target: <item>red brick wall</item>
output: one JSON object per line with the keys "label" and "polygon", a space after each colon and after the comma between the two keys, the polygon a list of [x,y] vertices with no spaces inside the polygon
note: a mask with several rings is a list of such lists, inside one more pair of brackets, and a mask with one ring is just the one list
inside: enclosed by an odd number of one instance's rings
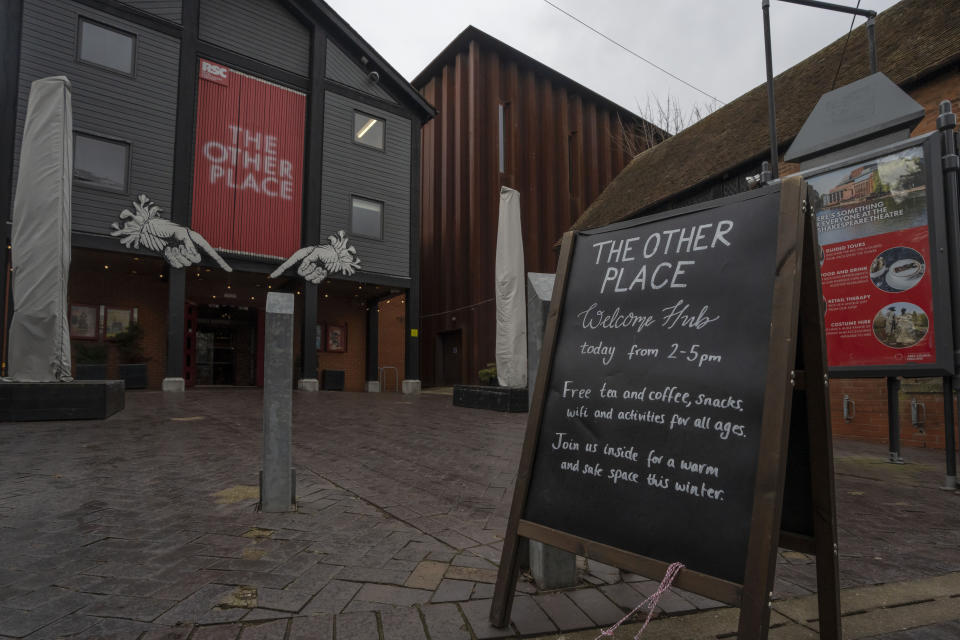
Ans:
{"label": "red brick wall", "polygon": [[[404,379],[405,361],[405,330],[406,308],[404,295],[399,295],[379,303],[379,319],[378,326],[379,332],[378,363],[379,367],[391,366],[396,368],[396,372],[400,382]],[[394,371],[389,371],[384,374],[382,391],[393,391],[398,385],[394,378]]]}
{"label": "red brick wall", "polygon": [[939,112],[939,103],[943,100],[950,100],[952,104],[952,109],[954,113],[960,112],[960,70],[950,69],[933,78],[910,91],[911,97],[922,105],[925,110],[924,118],[913,132],[913,136],[920,135],[936,130],[936,118]]}
{"label": "red brick wall", "polygon": [[[103,262],[94,269],[91,260],[75,261],[71,268],[68,289],[68,303],[137,308],[138,320],[144,330],[144,350],[147,357],[148,383],[150,389],[159,389],[165,374],[166,360],[166,320],[168,295],[166,281],[159,278],[154,269],[147,269],[149,274],[134,274],[124,269],[122,274],[110,255],[105,253]],[[108,341],[108,377],[117,378],[118,353],[114,345]],[[75,372],[76,354],[74,348],[71,354]],[[105,263],[115,265],[111,270],[102,268]],[[144,258],[144,263],[151,262]]]}
{"label": "red brick wall", "polygon": [[340,298],[332,296],[326,298],[321,294],[318,303],[318,323],[346,325],[347,349],[345,353],[338,353],[322,351],[318,352],[318,377],[322,376],[323,369],[345,370],[345,391],[363,391],[365,379],[366,335],[366,311],[360,308],[360,304],[356,299]]}
{"label": "red brick wall", "polygon": [[[834,436],[888,444],[887,393],[885,379],[835,379],[831,381],[831,414]],[[899,404],[900,438],[902,446],[941,449],[945,449],[944,436],[943,397],[941,393],[913,392],[907,390],[900,393]],[[911,425],[910,402],[915,398],[926,405],[926,416],[923,432]],[[855,404],[855,414],[853,419],[848,421],[843,419],[842,402],[845,393]],[[955,406],[954,446],[959,442],[956,424],[957,409]]]}

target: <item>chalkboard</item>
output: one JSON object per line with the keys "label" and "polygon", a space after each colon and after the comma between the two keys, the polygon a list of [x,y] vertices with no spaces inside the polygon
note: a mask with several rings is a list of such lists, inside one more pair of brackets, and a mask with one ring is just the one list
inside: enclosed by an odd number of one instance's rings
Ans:
{"label": "chalkboard", "polygon": [[596,230],[564,235],[536,384],[490,614],[493,626],[508,625],[519,564],[521,539],[529,538],[658,580],[675,561],[683,564],[674,585],[740,607],[739,637],[767,638],[778,545],[816,554],[821,637],[837,639],[841,637],[829,399],[815,223],[809,203],[812,192],[799,176],[775,185],[733,197]]}
{"label": "chalkboard", "polygon": [[770,189],[752,198],[724,206],[580,234],[574,248],[526,510],[526,520],[666,562],[682,561],[690,569],[742,584],[750,526],[768,358],[780,190]]}

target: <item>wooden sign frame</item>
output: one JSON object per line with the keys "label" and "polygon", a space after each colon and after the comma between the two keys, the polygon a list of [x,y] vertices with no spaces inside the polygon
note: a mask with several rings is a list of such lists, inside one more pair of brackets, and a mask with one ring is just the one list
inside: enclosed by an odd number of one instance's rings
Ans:
{"label": "wooden sign frame", "polygon": [[[770,337],[768,341],[768,363],[744,585],[684,568],[673,582],[676,586],[740,608],[739,638],[766,639],[769,627],[778,545],[816,555],[821,638],[839,640],[841,635],[834,482],[823,317],[815,223],[806,183],[799,176],[784,180],[781,187]],[[620,549],[523,519],[556,351],[560,317],[564,305],[577,235],[569,231],[563,237],[552,301],[546,326],[538,374],[490,614],[490,622],[501,629],[509,623],[520,558],[519,551],[520,537],[529,538],[654,579],[662,578],[670,563]],[[804,403],[809,444],[809,478],[800,478],[800,492],[810,497],[809,532],[781,531],[791,415],[794,402]]]}

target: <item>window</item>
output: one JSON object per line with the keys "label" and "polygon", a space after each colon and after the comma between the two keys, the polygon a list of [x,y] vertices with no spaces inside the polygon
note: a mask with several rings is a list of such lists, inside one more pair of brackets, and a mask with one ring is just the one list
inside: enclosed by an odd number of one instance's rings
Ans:
{"label": "window", "polygon": [[127,192],[129,147],[128,143],[77,133],[74,142],[74,176],[79,183],[115,191]]}
{"label": "window", "polygon": [[385,127],[385,120],[359,112],[354,112],[354,141],[360,144],[382,150],[384,149]]}
{"label": "window", "polygon": [[134,69],[135,48],[136,40],[135,36],[81,18],[79,27],[78,48],[78,56],[80,61],[111,69],[129,75],[133,75]]}
{"label": "window", "polygon": [[507,139],[507,134],[510,129],[509,115],[510,117],[509,103],[501,103],[498,107],[498,169],[500,173],[506,173]]}
{"label": "window", "polygon": [[383,203],[356,197],[352,197],[351,232],[354,235],[378,239],[382,239],[383,215]]}

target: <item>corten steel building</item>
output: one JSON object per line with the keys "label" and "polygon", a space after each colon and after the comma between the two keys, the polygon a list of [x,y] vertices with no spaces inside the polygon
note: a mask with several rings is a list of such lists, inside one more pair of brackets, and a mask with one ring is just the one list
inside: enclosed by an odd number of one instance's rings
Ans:
{"label": "corten steel building", "polygon": [[554,272],[557,255],[552,245],[636,153],[666,137],[666,133],[602,96],[471,25],[456,37],[412,82],[429,103],[437,106],[439,114],[422,128],[422,274],[421,359],[424,384],[445,385],[478,381],[478,371],[494,361],[496,324],[494,273],[500,187],[511,187],[520,193],[525,265],[526,272]]}
{"label": "corten steel building", "polygon": [[[575,230],[585,230],[747,191],[770,152],[768,132],[766,85],[761,85],[726,105],[690,127],[634,159],[571,227]],[[935,131],[940,101],[950,100],[954,114],[960,111],[960,8],[960,0],[904,0],[876,16],[878,69],[923,107],[926,114],[910,135],[915,136]],[[869,75],[869,60],[864,26],[859,26],[849,38],[841,38],[775,77],[776,109],[780,176],[798,172],[799,165],[783,162],[783,156],[822,94]],[[858,379],[842,378],[831,381],[832,425],[834,435],[876,442],[888,442],[886,383],[883,378]],[[944,449],[945,441],[941,379],[905,379],[900,394],[901,444],[908,446]],[[910,403],[915,399],[928,409],[925,429],[911,427]],[[852,196],[862,180],[872,179],[868,168],[853,175],[841,197]],[[843,415],[844,395],[856,403],[854,415]]]}
{"label": "corten steel building", "polygon": [[[32,80],[62,74],[72,83],[74,127],[73,250],[69,295],[74,362],[83,345],[106,344],[110,378],[116,375],[115,334],[134,320],[143,328],[150,387],[208,385],[253,385],[262,383],[264,305],[268,290],[296,294],[296,378],[351,390],[374,388],[383,367],[391,390],[403,380],[418,380],[420,130],[435,110],[340,17],[319,0],[7,0],[0,10],[0,234],[8,247],[19,147]],[[152,215],[150,201],[160,208],[159,216],[174,224],[147,226],[172,245],[190,229],[211,244],[200,263],[173,269],[158,253],[111,235],[114,223],[142,223]],[[359,271],[334,273],[318,285],[297,276],[298,260],[278,279],[267,276],[303,247],[319,247],[342,230],[360,262]],[[10,306],[9,249],[1,282],[4,355]],[[120,219],[124,208],[141,217]]]}

